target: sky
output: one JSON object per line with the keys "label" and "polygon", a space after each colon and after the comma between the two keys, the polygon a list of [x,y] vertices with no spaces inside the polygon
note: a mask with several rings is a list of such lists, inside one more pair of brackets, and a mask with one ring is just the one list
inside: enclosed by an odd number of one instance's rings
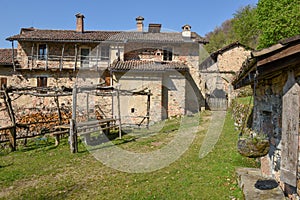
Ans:
{"label": "sky", "polygon": [[147,28],[149,23],[155,23],[162,24],[162,29],[174,31],[181,31],[181,27],[186,24],[191,25],[193,31],[202,36],[211,31],[216,27],[221,25],[226,20],[232,18],[234,13],[239,9],[247,5],[256,5],[259,0],[187,0],[175,0],[171,1],[165,0],[103,0],[49,0],[45,1],[35,0],[1,0],[1,15],[3,18],[0,22],[1,31],[0,32],[0,48],[11,48],[11,42],[5,40],[6,38],[13,35],[19,34],[21,28],[32,27],[43,29],[74,30],[76,22],[75,14],[80,13],[85,16],[85,30],[114,30],[121,31],[136,30],[136,24],[135,18],[142,15],[145,19],[143,25]]}

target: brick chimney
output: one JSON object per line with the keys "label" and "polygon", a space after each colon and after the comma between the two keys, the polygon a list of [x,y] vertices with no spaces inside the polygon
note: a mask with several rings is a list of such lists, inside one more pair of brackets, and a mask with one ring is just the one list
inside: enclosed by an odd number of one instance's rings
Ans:
{"label": "brick chimney", "polygon": [[143,32],[144,27],[143,20],[144,22],[144,18],[141,16],[140,16],[136,18],[137,31],[139,32]]}
{"label": "brick chimney", "polygon": [[75,15],[76,17],[76,32],[80,32],[83,33],[84,31],[84,15],[83,15],[80,13],[79,13]]}

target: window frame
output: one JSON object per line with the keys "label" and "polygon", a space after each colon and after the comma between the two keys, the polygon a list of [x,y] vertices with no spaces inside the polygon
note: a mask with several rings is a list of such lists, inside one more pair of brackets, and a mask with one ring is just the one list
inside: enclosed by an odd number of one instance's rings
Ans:
{"label": "window frame", "polygon": [[163,61],[173,61],[173,48],[171,47],[163,47]]}
{"label": "window frame", "polygon": [[[90,57],[91,59],[91,48],[89,47],[80,47],[80,67],[83,68],[89,68],[91,60]],[[82,51],[83,49],[86,50],[90,51],[89,52],[87,56],[86,55],[82,55]]]}
{"label": "window frame", "polygon": [[7,85],[7,77],[0,77],[0,90],[4,88],[2,87],[4,84],[6,89]]}
{"label": "window frame", "polygon": [[37,50],[37,54],[38,60],[46,60],[48,55],[48,45],[43,43],[44,44],[40,43],[42,44],[38,44]]}
{"label": "window frame", "polygon": [[110,47],[108,46],[101,46],[100,49],[100,60],[103,61],[108,61],[110,58]]}

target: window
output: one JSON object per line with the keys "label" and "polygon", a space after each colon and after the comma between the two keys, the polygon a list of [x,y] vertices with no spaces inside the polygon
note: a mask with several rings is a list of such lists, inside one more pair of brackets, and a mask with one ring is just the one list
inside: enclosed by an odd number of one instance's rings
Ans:
{"label": "window", "polygon": [[[46,88],[47,86],[47,77],[37,77],[37,87],[40,88]],[[47,91],[38,91],[41,93],[47,93]]]}
{"label": "window", "polygon": [[39,44],[38,47],[38,59],[41,60],[45,60],[47,56],[47,45],[45,44]]}
{"label": "window", "polygon": [[6,77],[2,77],[1,79],[0,77],[0,86],[1,88],[0,89],[2,89],[6,87],[7,87],[7,78]]}
{"label": "window", "polygon": [[101,49],[101,53],[100,57],[101,55],[100,59],[103,60],[109,60],[109,47],[107,46],[102,46]]}
{"label": "window", "polygon": [[47,87],[47,77],[37,77],[37,87],[42,87],[40,88]]}
{"label": "window", "polygon": [[171,48],[167,47],[169,48],[164,48],[163,51],[163,60],[166,61],[172,61],[173,53],[172,52],[172,48]]}
{"label": "window", "polygon": [[81,61],[80,59],[81,63],[81,67],[89,67],[90,50],[89,48],[81,48],[81,57],[80,55]]}

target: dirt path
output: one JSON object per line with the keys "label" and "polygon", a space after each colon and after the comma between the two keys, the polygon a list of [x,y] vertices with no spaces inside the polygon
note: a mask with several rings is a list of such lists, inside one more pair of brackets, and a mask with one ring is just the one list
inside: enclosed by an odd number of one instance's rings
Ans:
{"label": "dirt path", "polygon": [[199,153],[199,157],[200,159],[205,157],[206,155],[212,151],[215,145],[218,141],[223,129],[223,127],[225,120],[226,115],[226,111],[212,111],[211,114],[212,112],[211,120],[209,125],[208,130],[205,137],[200,149]]}

